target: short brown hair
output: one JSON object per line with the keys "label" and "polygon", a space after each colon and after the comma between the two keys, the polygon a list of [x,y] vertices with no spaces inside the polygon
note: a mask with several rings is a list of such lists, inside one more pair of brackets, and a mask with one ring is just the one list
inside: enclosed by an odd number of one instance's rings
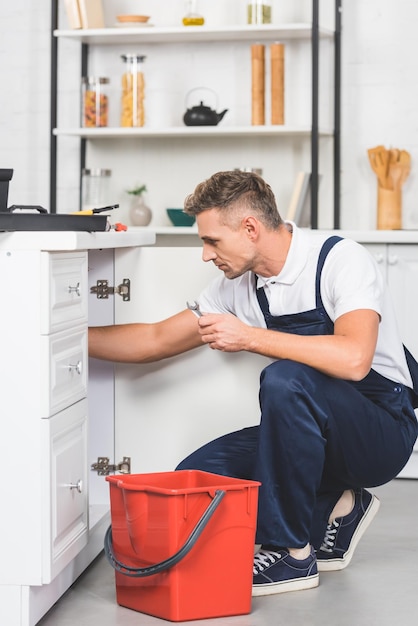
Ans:
{"label": "short brown hair", "polygon": [[193,193],[186,197],[184,205],[184,212],[194,216],[206,210],[216,209],[223,213],[225,220],[229,224],[236,218],[242,215],[242,210],[249,210],[270,230],[276,230],[283,222],[278,210],[274,195],[270,187],[261,176],[252,172],[245,172],[238,170],[217,172],[206,180],[197,185]]}

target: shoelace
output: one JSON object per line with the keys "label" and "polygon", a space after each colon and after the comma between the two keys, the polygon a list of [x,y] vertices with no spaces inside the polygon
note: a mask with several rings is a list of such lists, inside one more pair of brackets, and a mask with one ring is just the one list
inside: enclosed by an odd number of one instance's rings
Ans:
{"label": "shoelace", "polygon": [[275,563],[282,558],[282,554],[280,552],[261,550],[254,556],[253,571],[253,575],[255,576],[263,571]]}
{"label": "shoelace", "polygon": [[324,539],[320,547],[321,551],[329,552],[333,552],[335,544],[337,531],[340,524],[335,520],[328,524],[326,530],[325,534]]}

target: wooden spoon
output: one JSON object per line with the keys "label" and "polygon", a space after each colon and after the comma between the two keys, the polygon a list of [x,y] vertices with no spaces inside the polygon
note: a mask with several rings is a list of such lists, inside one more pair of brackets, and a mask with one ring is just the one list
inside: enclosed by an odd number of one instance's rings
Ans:
{"label": "wooden spoon", "polygon": [[389,152],[382,146],[380,145],[376,147],[369,149],[368,152],[369,160],[371,164],[373,170],[377,176],[379,185],[384,188],[389,189],[391,186],[391,182],[388,175],[389,171]]}
{"label": "wooden spoon", "polygon": [[403,185],[409,175],[411,167],[411,157],[409,152],[405,150],[401,150],[399,157],[399,165],[401,166],[401,170],[400,185]]}

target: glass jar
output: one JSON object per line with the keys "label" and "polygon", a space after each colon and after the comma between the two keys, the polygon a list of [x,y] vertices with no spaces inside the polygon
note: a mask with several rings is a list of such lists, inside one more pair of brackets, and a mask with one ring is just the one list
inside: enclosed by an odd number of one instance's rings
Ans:
{"label": "glass jar", "polygon": [[109,169],[82,169],[82,210],[90,210],[94,208],[100,208],[111,204],[109,196],[109,187],[111,172]]}
{"label": "glass jar", "polygon": [[240,167],[242,168],[234,168],[234,171],[251,172],[256,174],[262,177],[263,173],[263,172],[262,168]]}
{"label": "glass jar", "polygon": [[90,77],[82,77],[82,105],[81,118],[83,127],[106,127],[108,124],[108,102],[107,87],[110,79],[102,77]]}
{"label": "glass jar", "polygon": [[145,120],[144,97],[145,99],[145,83],[143,69],[143,64],[147,56],[142,55],[126,54],[121,56],[125,64],[126,69],[122,77],[121,119],[120,122],[122,127],[140,127],[144,126]]}
{"label": "glass jar", "polygon": [[247,22],[254,25],[259,24],[271,24],[272,19],[272,15],[271,4],[262,0],[255,0],[248,3],[247,6]]}
{"label": "glass jar", "polygon": [[197,0],[186,0],[186,13],[182,21],[184,26],[200,26],[204,24],[204,17],[198,13]]}

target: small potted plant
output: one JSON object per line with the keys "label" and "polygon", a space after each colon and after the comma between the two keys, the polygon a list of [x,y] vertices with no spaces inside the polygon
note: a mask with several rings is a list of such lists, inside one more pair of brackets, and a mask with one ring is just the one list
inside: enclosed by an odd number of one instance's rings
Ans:
{"label": "small potted plant", "polygon": [[130,220],[134,226],[147,226],[151,222],[152,216],[152,211],[145,203],[143,195],[147,190],[146,185],[138,185],[132,189],[126,190],[128,194],[132,195],[132,198],[130,208]]}

